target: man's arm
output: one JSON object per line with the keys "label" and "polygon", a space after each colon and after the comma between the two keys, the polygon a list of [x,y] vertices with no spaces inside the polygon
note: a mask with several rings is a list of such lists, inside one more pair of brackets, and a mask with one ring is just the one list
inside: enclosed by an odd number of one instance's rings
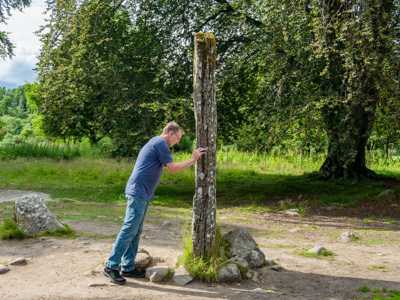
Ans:
{"label": "man's arm", "polygon": [[173,173],[178,172],[187,168],[188,168],[194,164],[197,160],[201,158],[201,156],[205,154],[207,150],[206,148],[197,148],[199,149],[195,149],[192,154],[192,158],[188,160],[180,162],[172,162],[167,164],[166,167],[169,172]]}

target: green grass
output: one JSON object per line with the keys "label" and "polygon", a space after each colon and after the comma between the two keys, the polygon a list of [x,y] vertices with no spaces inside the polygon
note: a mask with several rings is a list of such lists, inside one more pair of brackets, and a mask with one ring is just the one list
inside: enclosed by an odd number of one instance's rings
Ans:
{"label": "green grass", "polygon": [[398,290],[389,290],[385,288],[374,288],[372,289],[367,286],[363,286],[358,289],[358,291],[364,294],[371,293],[370,297],[367,299],[378,300],[400,300],[400,291]]}
{"label": "green grass", "polygon": [[[319,180],[309,174],[317,170],[321,162],[298,157],[279,157],[230,151],[223,151],[218,153],[218,163],[217,194],[219,207],[239,207],[250,210],[281,210],[289,208],[297,208],[302,213],[306,213],[309,205],[323,205],[345,207],[357,205],[361,200],[372,199],[385,189],[383,182],[363,181],[355,183],[348,181],[327,181]],[[85,158],[81,157],[73,160],[31,159],[0,160],[0,188],[33,190],[50,193],[53,198],[73,199],[81,201],[113,203],[124,200],[123,190],[135,162],[126,159],[120,160]],[[152,204],[159,206],[180,207],[190,208],[192,203],[194,184],[194,168],[175,174],[164,173]],[[186,159],[191,155],[179,153],[174,156],[176,161]]]}
{"label": "green grass", "polygon": [[210,282],[216,282],[219,268],[225,264],[228,259],[226,255],[228,245],[222,238],[221,232],[217,228],[215,243],[214,247],[210,256],[205,258],[199,257],[194,257],[193,252],[192,238],[189,234],[185,234],[183,240],[183,253],[181,257],[179,257],[178,264],[185,266],[186,270],[195,278],[203,281]]}
{"label": "green grass", "polygon": [[48,142],[40,143],[34,143],[25,142],[21,143],[5,144],[0,145],[0,158],[5,159],[14,159],[22,157],[35,158],[67,159],[75,158],[80,156],[80,152],[78,147],[73,145],[53,143]]}
{"label": "green grass", "polygon": [[299,255],[310,258],[330,258],[336,255],[333,252],[326,249],[323,249],[319,254],[315,253],[308,252],[308,250],[304,250],[300,252],[299,251]]}
{"label": "green grass", "polygon": [[17,226],[15,222],[11,219],[5,219],[0,226],[0,238],[1,240],[18,239],[24,239],[26,236]]}

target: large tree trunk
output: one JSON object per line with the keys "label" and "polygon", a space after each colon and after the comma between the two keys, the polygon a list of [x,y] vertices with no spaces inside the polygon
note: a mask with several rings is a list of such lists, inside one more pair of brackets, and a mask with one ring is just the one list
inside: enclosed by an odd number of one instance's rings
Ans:
{"label": "large tree trunk", "polygon": [[375,101],[369,101],[369,104],[363,103],[344,104],[340,107],[325,109],[322,112],[329,141],[328,152],[327,156],[320,170],[322,177],[327,179],[344,178],[355,178],[376,177],[375,173],[366,167],[366,147],[372,128],[375,116]]}
{"label": "large tree trunk", "polygon": [[215,93],[215,73],[216,49],[215,36],[211,33],[196,33],[194,39],[195,44],[194,53],[193,80],[193,94],[195,111],[197,147],[208,147],[208,152],[196,164],[196,168],[195,193],[193,201],[193,217],[192,232],[193,252],[195,256],[206,257],[210,255],[215,241],[216,229],[216,143],[217,117]]}

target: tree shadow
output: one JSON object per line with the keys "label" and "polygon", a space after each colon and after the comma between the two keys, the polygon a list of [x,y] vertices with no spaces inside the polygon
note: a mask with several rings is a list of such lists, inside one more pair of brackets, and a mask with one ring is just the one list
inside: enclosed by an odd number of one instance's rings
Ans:
{"label": "tree shadow", "polygon": [[[253,171],[233,170],[226,170],[218,173],[217,184],[217,202],[219,208],[245,208],[251,206],[256,210],[275,211],[281,211],[291,208],[298,208],[309,215],[347,217],[345,216],[362,218],[369,217],[381,217],[400,218],[400,181],[390,177],[385,180],[381,178],[377,180],[360,180],[356,181],[344,180],[324,180],[311,174],[295,175],[266,174]],[[194,186],[185,182],[176,182],[172,184],[162,184],[156,192],[161,201],[156,201],[156,205],[176,207],[191,207]],[[379,196],[382,192],[389,189],[394,191],[389,197]]]}
{"label": "tree shadow", "polygon": [[129,279],[126,286],[135,289],[144,289],[151,293],[155,291],[163,294],[167,297],[174,299],[181,297],[192,297],[196,299],[213,299],[217,298],[237,300],[282,299],[304,299],[311,300],[334,299],[366,299],[371,293],[359,291],[361,287],[367,287],[371,290],[376,289],[396,290],[400,289],[400,282],[349,277],[333,276],[287,270],[278,272],[265,268],[260,271],[260,284],[250,280],[243,281],[241,284],[234,283],[230,284],[208,284],[197,281],[191,283],[184,287],[181,287],[170,283],[158,284],[149,283],[145,280],[133,280]]}

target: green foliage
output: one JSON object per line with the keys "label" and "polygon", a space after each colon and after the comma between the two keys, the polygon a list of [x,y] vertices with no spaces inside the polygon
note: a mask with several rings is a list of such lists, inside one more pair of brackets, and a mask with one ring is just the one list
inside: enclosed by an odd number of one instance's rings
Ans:
{"label": "green foliage", "polygon": [[[38,69],[40,82],[39,94],[41,99],[40,110],[44,117],[44,128],[46,133],[58,137],[79,139],[86,136],[94,145],[105,136],[113,138],[114,154],[119,156],[132,154],[138,151],[140,146],[160,128],[161,112],[159,101],[163,100],[158,89],[162,83],[158,79],[161,46],[152,26],[141,22],[133,24],[124,6],[115,6],[113,1],[88,0],[77,6],[73,0],[51,8],[54,16],[43,30],[42,37],[43,46]],[[53,31],[59,31],[58,43],[53,43]]]}
{"label": "green foliage", "polygon": [[[0,24],[6,24],[6,19],[10,16],[11,10],[16,9],[20,10],[25,7],[30,5],[31,0],[9,0],[5,1],[0,1]],[[0,30],[0,59],[4,59],[13,55],[13,49],[14,47],[8,37],[8,33]]]}
{"label": "green foliage", "polygon": [[66,145],[47,142],[45,143],[34,143],[22,142],[20,143],[4,143],[0,145],[0,158],[5,159],[15,159],[19,157],[34,158],[40,158],[63,159],[70,159],[75,158],[80,156],[79,148],[75,146]]}
{"label": "green foliage", "polygon": [[211,253],[210,257],[194,257],[193,252],[192,238],[190,234],[186,234],[183,239],[183,254],[179,259],[178,263],[184,265],[186,269],[194,278],[199,279],[203,281],[210,282],[216,282],[217,279],[218,269],[226,263],[228,259],[226,255],[228,246],[230,246],[223,239],[219,228],[217,227],[215,242],[214,246]]}
{"label": "green foliage", "polygon": [[0,238],[1,240],[12,239],[22,239],[26,237],[24,233],[20,230],[14,221],[15,220],[9,219],[5,219],[1,225],[0,223]]}
{"label": "green foliage", "polygon": [[363,286],[361,287],[357,290],[363,293],[367,293],[371,291],[369,287],[367,286]]}

